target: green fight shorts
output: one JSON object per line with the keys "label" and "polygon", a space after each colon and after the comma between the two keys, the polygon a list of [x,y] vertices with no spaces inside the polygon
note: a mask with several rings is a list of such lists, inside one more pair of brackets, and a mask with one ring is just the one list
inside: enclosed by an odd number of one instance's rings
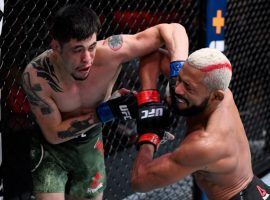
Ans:
{"label": "green fight shorts", "polygon": [[77,138],[60,144],[53,145],[46,142],[34,139],[31,148],[32,169],[33,185],[33,189],[34,193],[64,193],[71,196],[85,198],[92,198],[103,192],[106,186],[106,177],[104,159],[104,153],[102,137],[102,130],[101,125],[97,125],[82,137]]}

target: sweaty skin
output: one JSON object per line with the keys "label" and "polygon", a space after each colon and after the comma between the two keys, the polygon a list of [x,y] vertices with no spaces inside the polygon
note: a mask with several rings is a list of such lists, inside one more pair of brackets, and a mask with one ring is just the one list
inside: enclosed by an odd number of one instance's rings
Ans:
{"label": "sweaty skin", "polygon": [[[46,51],[30,62],[23,74],[23,85],[30,103],[31,111],[35,116],[44,137],[53,149],[50,152],[59,147],[78,141],[74,138],[81,137],[77,140],[83,140],[90,136],[94,126],[98,127],[99,120],[96,114],[96,108],[100,103],[109,99],[115,82],[121,70],[121,63],[126,62],[137,57],[148,54],[165,44],[169,51],[173,59],[178,59],[176,52],[185,51],[188,47],[188,38],[184,27],[179,24],[173,23],[171,24],[160,24],[133,35],[115,35],[101,41],[97,41],[96,33],[83,40],[78,40],[73,38],[66,42],[61,42],[54,38],[51,43],[52,49]],[[41,192],[37,189],[37,199],[65,199],[64,191],[57,193],[57,188],[51,193],[47,192],[43,193],[46,189],[44,185],[37,183],[36,185],[42,187]],[[97,165],[101,165],[98,170],[104,170],[103,159],[94,160],[92,168],[96,171]],[[94,200],[102,200],[102,193],[100,193]],[[92,150],[91,155],[99,156],[98,152]],[[73,190],[80,189],[84,189],[74,184]],[[51,189],[53,182],[47,185]],[[78,191],[76,195],[85,195]],[[65,150],[55,151],[57,153],[61,153]],[[66,160],[73,159],[67,156]]]}
{"label": "sweaty skin", "polygon": [[[98,104],[108,99],[112,91],[113,86],[121,69],[121,63],[125,62],[137,57],[150,53],[165,43],[174,59],[177,59],[175,52],[183,51],[176,44],[180,43],[186,48],[188,48],[187,37],[184,27],[179,24],[160,24],[133,35],[117,35],[109,37],[105,40],[97,41],[95,34],[84,40],[80,41],[73,39],[61,46],[57,41],[52,40],[52,50],[46,51],[28,65],[25,70],[23,76],[23,85],[28,97],[31,107],[31,109],[37,120],[47,141],[53,144],[58,144],[75,138],[84,133],[94,124],[99,122],[97,118],[95,110]],[[41,63],[47,67],[41,67]]]}
{"label": "sweaty skin", "polygon": [[[182,144],[181,144],[184,151],[192,151],[186,153],[186,156],[192,158],[197,156],[198,161],[187,160],[185,161],[187,165],[192,163],[202,165],[202,168],[194,172],[194,176],[197,183],[206,193],[209,199],[228,199],[245,188],[248,183],[252,180],[253,176],[251,161],[251,156],[248,142],[243,125],[240,118],[238,110],[233,99],[232,92],[228,89],[225,93],[224,98],[215,111],[209,116],[208,120],[196,119],[197,118],[188,119],[188,134]],[[194,148],[193,153],[191,148]]]}
{"label": "sweaty skin", "polygon": [[[206,108],[203,112],[186,118],[187,122],[187,133],[185,137],[179,145],[173,152],[165,154],[157,158],[153,159],[154,147],[149,144],[142,145],[135,161],[132,173],[132,186],[134,190],[144,192],[174,183],[182,179],[188,175],[193,174],[200,188],[206,192],[207,196],[210,200],[228,200],[247,186],[251,182],[253,175],[249,145],[241,119],[233,98],[232,92],[228,89],[224,91],[219,90],[212,92],[202,83],[204,73],[192,67],[186,62],[180,72],[176,86],[175,92],[178,103],[177,107],[181,110],[189,108],[194,105],[201,105],[204,100],[209,98]],[[161,68],[169,66],[169,60],[167,55],[156,53],[144,59],[140,69],[143,76],[142,81],[143,89],[148,89],[156,87],[155,79],[153,74],[157,74],[162,71],[168,74],[168,70]]]}

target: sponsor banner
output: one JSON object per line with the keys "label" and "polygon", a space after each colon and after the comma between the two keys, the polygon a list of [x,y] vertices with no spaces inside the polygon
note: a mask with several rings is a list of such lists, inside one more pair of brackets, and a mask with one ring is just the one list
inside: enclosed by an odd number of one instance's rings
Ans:
{"label": "sponsor banner", "polygon": [[226,4],[226,0],[208,0],[207,2],[206,21],[206,46],[211,48],[215,48],[221,51],[224,51],[224,28],[225,24]]}

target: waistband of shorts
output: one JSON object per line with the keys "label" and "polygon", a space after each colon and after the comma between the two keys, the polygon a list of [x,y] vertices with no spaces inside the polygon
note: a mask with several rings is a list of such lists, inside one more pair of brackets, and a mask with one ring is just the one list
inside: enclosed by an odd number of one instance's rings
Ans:
{"label": "waistband of shorts", "polygon": [[256,185],[258,178],[255,176],[254,175],[252,179],[247,186],[241,191],[231,198],[229,199],[232,200],[243,200],[244,194],[245,196],[245,191],[250,190],[248,189]]}
{"label": "waistband of shorts", "polygon": [[94,126],[83,134],[83,136],[81,135],[76,138],[75,138],[71,140],[70,141],[70,142],[75,143],[83,143],[87,142],[93,138],[94,138],[102,132],[102,126],[100,122],[99,124],[98,124]]}
{"label": "waistband of shorts", "polygon": [[[102,132],[102,125],[103,124],[99,123],[95,125],[83,134],[84,137],[81,137],[81,135],[76,138],[75,138],[63,143],[59,143],[61,144],[70,143],[83,143],[87,142],[93,138],[94,138]],[[37,143],[49,144],[46,139],[45,139],[41,130],[39,126],[38,125],[36,129],[32,134],[32,142]]]}

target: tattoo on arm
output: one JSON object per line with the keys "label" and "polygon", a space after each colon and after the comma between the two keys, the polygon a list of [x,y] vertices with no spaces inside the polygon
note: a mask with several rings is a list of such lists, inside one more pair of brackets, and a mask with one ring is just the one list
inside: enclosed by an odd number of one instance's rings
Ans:
{"label": "tattoo on arm", "polygon": [[122,46],[123,42],[123,38],[122,35],[115,35],[108,38],[108,44],[111,49],[115,51],[119,50]]}
{"label": "tattoo on arm", "polygon": [[67,129],[69,130],[63,131],[58,132],[58,137],[63,139],[66,138],[71,137],[82,134],[82,131],[86,131],[87,129],[91,128],[91,124],[89,122],[90,118],[82,121],[76,121],[78,120],[71,122],[71,124],[70,128]]}
{"label": "tattoo on arm", "polygon": [[26,73],[23,73],[22,79],[22,83],[27,96],[27,98],[32,105],[40,108],[42,114],[44,115],[49,114],[53,111],[51,107],[43,100],[38,96],[37,92],[43,91],[42,90],[42,88],[40,84],[35,84],[32,86],[30,79],[30,75],[27,71]]}
{"label": "tattoo on arm", "polygon": [[37,71],[37,76],[42,78],[48,81],[48,83],[52,89],[56,92],[63,92],[63,90],[60,86],[59,84],[60,82],[55,73],[54,68],[54,67],[50,62],[48,57],[47,57],[43,59],[38,59],[31,62],[31,63],[33,66]]}

